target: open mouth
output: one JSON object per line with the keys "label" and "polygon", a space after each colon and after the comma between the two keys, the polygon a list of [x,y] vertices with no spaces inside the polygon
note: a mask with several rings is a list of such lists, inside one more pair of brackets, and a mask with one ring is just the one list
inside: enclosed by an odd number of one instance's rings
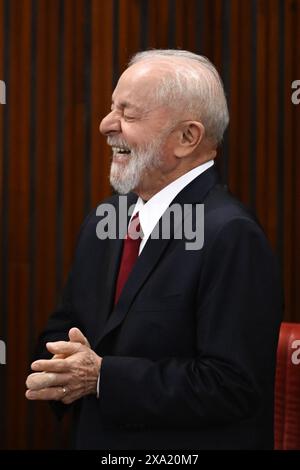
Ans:
{"label": "open mouth", "polygon": [[128,148],[124,147],[113,147],[113,153],[114,157],[116,155],[129,155],[131,152],[132,151]]}
{"label": "open mouth", "polygon": [[129,158],[130,158],[131,150],[127,147],[112,146],[113,154],[113,161],[116,163],[124,164],[128,162]]}

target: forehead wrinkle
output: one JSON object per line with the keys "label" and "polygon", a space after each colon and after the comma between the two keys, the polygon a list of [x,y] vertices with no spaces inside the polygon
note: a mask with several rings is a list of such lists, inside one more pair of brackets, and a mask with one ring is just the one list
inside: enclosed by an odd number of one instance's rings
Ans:
{"label": "forehead wrinkle", "polygon": [[126,100],[123,100],[116,104],[113,99],[112,101],[112,105],[114,105],[118,108],[123,110],[124,109],[132,109],[138,113],[140,115],[145,117],[147,116],[161,107],[161,105],[156,103],[151,106],[150,105],[143,107],[141,107],[130,102]]}
{"label": "forehead wrinkle", "polygon": [[113,106],[115,104],[120,108],[132,108],[138,111],[139,111],[143,110],[138,106],[131,102],[127,100],[122,100],[118,103],[116,104],[114,99],[112,96],[112,102]]}
{"label": "forehead wrinkle", "polygon": [[160,86],[161,80],[170,69],[170,64],[167,64],[160,62],[161,68],[157,70],[157,67],[153,68],[153,63],[142,63],[144,62],[132,65],[123,72],[115,89],[112,94],[112,102],[117,108],[122,110],[126,108],[136,110],[140,116],[146,117],[161,108],[166,108],[167,104],[161,102],[156,99],[156,89]]}

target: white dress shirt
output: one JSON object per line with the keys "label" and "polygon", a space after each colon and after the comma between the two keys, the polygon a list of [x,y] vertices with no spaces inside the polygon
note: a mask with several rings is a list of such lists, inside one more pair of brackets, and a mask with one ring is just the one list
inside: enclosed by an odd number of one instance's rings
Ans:
{"label": "white dress shirt", "polygon": [[214,164],[214,160],[211,160],[194,168],[172,182],[145,202],[139,197],[135,205],[130,221],[138,211],[141,229],[143,233],[143,238],[140,244],[139,250],[139,254],[141,253],[150,235],[157,223],[174,199],[184,187]]}

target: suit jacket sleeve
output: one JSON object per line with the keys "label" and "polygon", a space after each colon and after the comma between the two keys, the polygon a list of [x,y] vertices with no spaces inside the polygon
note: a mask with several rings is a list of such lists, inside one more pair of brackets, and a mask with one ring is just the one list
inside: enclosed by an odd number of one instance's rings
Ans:
{"label": "suit jacket sleeve", "polygon": [[268,367],[275,368],[277,336],[281,315],[281,293],[276,264],[267,242],[259,226],[245,217],[237,217],[224,225],[206,244],[195,302],[195,332],[197,339],[197,353],[195,357],[168,357],[155,361],[140,357],[127,357],[105,356],[101,367],[100,396],[98,403],[102,415],[109,421],[121,425],[156,426],[198,426],[214,422],[225,422],[244,419],[258,412],[263,405],[262,390],[269,389],[271,394],[274,384],[269,381],[270,374],[265,373]]}

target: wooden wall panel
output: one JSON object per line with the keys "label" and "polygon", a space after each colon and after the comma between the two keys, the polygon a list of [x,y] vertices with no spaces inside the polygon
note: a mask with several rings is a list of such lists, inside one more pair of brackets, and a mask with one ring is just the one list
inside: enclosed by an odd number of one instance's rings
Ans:
{"label": "wooden wall panel", "polygon": [[168,41],[168,36],[170,33],[171,27],[174,28],[174,23],[170,21],[170,23],[168,22],[169,6],[169,0],[154,0],[149,2],[148,1],[149,19],[149,42],[147,47],[158,48],[165,48],[169,46]]}
{"label": "wooden wall panel", "polygon": [[[56,293],[56,231],[58,222],[56,209],[58,181],[57,174],[57,160],[56,156],[58,128],[57,124],[58,112],[58,95],[57,78],[59,69],[58,64],[59,27],[59,1],[43,0],[34,3],[36,19],[36,45],[34,50],[36,62],[36,75],[35,80],[36,84],[35,107],[33,111],[35,118],[34,135],[33,140],[35,144],[34,181],[33,222],[33,236],[36,243],[32,247],[33,264],[32,275],[32,310],[31,312],[33,329],[32,342],[45,323],[45,313],[54,300]],[[45,408],[42,403],[37,406],[31,406],[35,422],[33,428],[39,437],[43,432],[43,422],[47,416]],[[49,420],[49,434],[54,435],[53,420]],[[33,432],[29,429],[29,435]]]}
{"label": "wooden wall panel", "polygon": [[239,184],[239,170],[241,158],[244,158],[243,152],[243,148],[240,148],[239,135],[237,132],[241,118],[241,108],[240,104],[241,96],[239,91],[240,89],[240,80],[236,80],[239,75],[239,68],[241,61],[241,51],[240,30],[241,26],[240,17],[240,10],[243,4],[238,0],[233,0],[231,3],[231,11],[230,40],[229,44],[230,50],[230,83],[228,84],[229,102],[229,106],[231,109],[235,109],[235,112],[230,114],[229,140],[230,144],[230,157],[229,161],[230,165],[228,182],[231,188],[236,188],[237,194],[240,198],[241,194],[241,190]]}
{"label": "wooden wall panel", "polygon": [[92,38],[91,63],[91,159],[91,201],[93,207],[110,192],[108,176],[109,170],[110,150],[106,143],[105,139],[102,139],[99,133],[99,125],[102,118],[110,108],[111,104],[111,97],[113,86],[112,82],[113,76],[113,47],[112,34],[113,14],[114,10],[112,1],[106,3],[106,7],[103,9],[103,2],[96,0],[92,0],[91,15],[92,20],[91,31]]}
{"label": "wooden wall panel", "polygon": [[[5,196],[7,190],[5,182],[6,177],[5,138],[4,119],[5,109],[5,105],[0,105],[0,189],[0,211],[1,221],[0,238],[1,256],[2,258],[0,264],[0,338],[3,340],[7,340],[7,336],[6,321],[7,315],[6,300],[3,296],[3,291],[6,286],[4,279],[5,279],[4,267],[6,263],[6,258],[2,255],[5,248],[5,235],[6,227],[4,221],[4,210],[6,213]],[[5,58],[4,45],[6,41],[5,27],[5,21],[6,17],[5,12],[5,6],[3,0],[0,0],[0,29],[2,33],[0,36],[0,79],[5,80],[4,66]],[[6,392],[5,384],[7,375],[7,368],[0,365],[0,387],[0,403],[4,405]],[[6,432],[6,419],[5,406],[0,406],[0,435],[4,436]]]}
{"label": "wooden wall panel", "polygon": [[[299,242],[300,238],[300,161],[299,152],[300,120],[300,110],[299,105],[293,107],[293,126],[294,130],[293,143],[293,155],[295,162],[294,185],[294,198],[295,204],[293,213],[293,217],[295,221],[295,234],[293,246],[294,254],[294,266],[293,275],[295,290],[295,297],[290,307],[291,317],[299,321],[300,319],[300,288],[299,290],[300,282],[300,246]],[[300,48],[296,45],[300,45],[300,5],[298,0],[295,9],[295,31],[293,41],[294,47],[293,51],[294,55],[293,61],[295,65],[294,75],[298,80],[300,76]]]}
{"label": "wooden wall panel", "polygon": [[285,290],[286,314],[291,318],[299,317],[299,311],[297,312],[293,309],[294,291],[295,261],[294,257],[295,253],[295,224],[296,220],[295,207],[295,165],[297,150],[294,146],[293,141],[294,127],[296,123],[293,118],[294,107],[290,103],[290,84],[295,78],[295,57],[293,53],[294,49],[295,33],[295,12],[294,10],[296,2],[288,0],[284,3],[284,35],[285,39],[284,48],[284,98],[283,117],[282,124],[284,129],[283,136],[284,145],[282,159],[283,157],[283,177],[282,181],[283,187],[283,204],[282,208],[283,226],[283,263]]}
{"label": "wooden wall panel", "polygon": [[31,62],[30,46],[31,6],[25,2],[20,7],[16,4],[11,4],[10,31],[10,44],[12,57],[20,57],[17,61],[11,60],[10,67],[10,84],[7,102],[11,102],[9,126],[9,140],[8,193],[9,204],[8,223],[8,279],[7,294],[9,314],[7,318],[8,334],[13,333],[13,336],[8,336],[7,349],[7,356],[13,364],[18,364],[18,373],[8,375],[7,384],[7,408],[8,422],[13,422],[15,426],[8,426],[8,436],[10,440],[14,439],[18,447],[24,447],[26,440],[26,405],[23,400],[11,400],[15,390],[20,390],[23,386],[27,370],[27,364],[19,359],[27,356],[28,340],[28,323],[24,311],[28,305],[29,283],[29,257],[28,248],[29,234],[28,229],[29,207],[29,156],[28,139],[30,122],[28,118],[28,111],[30,107],[30,91],[28,70]]}
{"label": "wooden wall panel", "polygon": [[[266,183],[267,191],[265,195],[265,205],[268,210],[265,217],[265,226],[271,243],[275,247],[277,243],[277,236],[278,214],[274,209],[277,191],[278,180],[276,176],[278,173],[278,160],[279,156],[276,136],[279,123],[279,109],[277,97],[277,92],[279,85],[279,59],[278,54],[268,54],[267,83],[266,122],[266,134],[268,137],[265,153],[266,163]],[[270,18],[268,29],[268,36],[266,40],[266,50],[279,50],[279,6],[278,2],[273,2],[269,0],[268,5],[269,11],[273,12]]]}
{"label": "wooden wall panel", "polygon": [[185,48],[207,56],[215,63],[223,77],[231,115],[230,127],[225,137],[218,162],[224,181],[228,183],[232,191],[256,212],[278,256],[282,269],[286,301],[285,320],[300,321],[300,249],[297,243],[300,237],[300,107],[291,103],[291,82],[300,78],[300,0],[0,0],[0,78],[7,84],[7,105],[0,105],[0,260],[0,339],[7,341],[7,364],[0,367],[0,445],[4,448],[57,448],[66,445],[66,425],[57,424],[46,404],[28,403],[24,397],[24,384],[36,338],[59,297],[70,266],[80,224],[91,207],[110,193],[108,178],[111,152],[98,132],[99,123],[110,107],[112,90],[132,53],[145,48]]}

